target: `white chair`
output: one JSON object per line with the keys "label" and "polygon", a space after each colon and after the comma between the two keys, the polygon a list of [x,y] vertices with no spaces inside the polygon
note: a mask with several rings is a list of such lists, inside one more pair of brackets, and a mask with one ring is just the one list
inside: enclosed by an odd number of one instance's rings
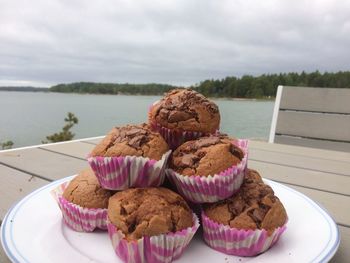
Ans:
{"label": "white chair", "polygon": [[350,152],[350,89],[326,88],[293,87],[291,86],[279,86],[277,92],[269,138],[269,143],[276,143],[296,145],[317,148]]}

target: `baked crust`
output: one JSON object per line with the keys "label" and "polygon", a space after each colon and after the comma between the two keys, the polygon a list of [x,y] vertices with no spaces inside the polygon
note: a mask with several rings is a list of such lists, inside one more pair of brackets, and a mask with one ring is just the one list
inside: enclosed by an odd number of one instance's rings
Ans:
{"label": "baked crust", "polygon": [[287,221],[287,214],[283,205],[275,195],[271,187],[265,184],[256,170],[249,170],[238,193],[227,199],[211,204],[206,204],[204,207],[205,214],[214,221],[234,228],[243,229],[266,229],[270,235],[277,227],[283,226]]}
{"label": "baked crust", "polygon": [[67,187],[63,193],[63,197],[68,201],[78,205],[85,208],[107,208],[108,204],[109,197],[111,196],[112,192],[108,190],[101,188],[98,181],[96,177],[91,169],[86,169],[81,172],[69,183]]}
{"label": "baked crust", "polygon": [[160,187],[161,188],[135,188],[124,190],[113,195],[110,199],[108,209],[108,215],[110,222],[125,234],[128,240],[136,240],[141,238],[144,236],[152,236],[174,232],[193,226],[193,221],[192,212],[187,204],[182,197],[168,189]]}
{"label": "baked crust", "polygon": [[209,136],[211,137],[203,137],[184,143],[175,150],[172,156],[170,166],[173,170],[183,175],[189,176],[196,175],[205,176],[217,174],[241,162],[244,155],[243,151],[232,143],[234,139],[226,137]]}
{"label": "baked crust", "polygon": [[147,124],[144,123],[140,125],[128,125],[121,127],[114,127],[99,144],[95,147],[91,153],[91,156],[102,156],[106,157],[121,156],[141,156],[156,160],[160,160],[164,154],[169,150],[169,147],[163,138],[160,134],[151,130]]}
{"label": "baked crust", "polygon": [[155,123],[166,128],[184,131],[202,132],[206,134],[213,134],[219,129],[220,119],[220,115],[218,107],[215,103],[211,101],[201,94],[191,89],[174,89],[165,94],[164,98],[154,105],[152,107],[149,114],[149,119],[151,123]]}

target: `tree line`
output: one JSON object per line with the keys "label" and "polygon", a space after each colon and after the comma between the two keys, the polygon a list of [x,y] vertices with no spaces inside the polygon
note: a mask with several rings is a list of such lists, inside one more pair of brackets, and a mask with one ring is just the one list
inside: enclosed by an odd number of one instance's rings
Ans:
{"label": "tree line", "polygon": [[[341,71],[334,73],[326,72],[322,73],[318,71],[308,73],[304,72],[296,73],[264,74],[259,76],[245,75],[241,77],[236,77],[232,76],[221,79],[209,79],[189,87],[207,96],[212,97],[256,98],[270,98],[275,96],[278,85],[317,87],[346,88],[350,88],[350,71]],[[55,92],[80,93],[109,94],[130,94],[135,95],[139,94],[146,95],[160,95],[176,87],[170,85],[153,83],[149,84],[123,84],[105,83],[80,82],[76,83],[55,85],[50,88],[50,91]]]}
{"label": "tree line", "polygon": [[106,83],[82,82],[76,82],[78,83],[63,84],[59,84],[51,87],[50,90],[52,92],[79,93],[107,94],[122,94],[139,95],[137,94],[144,95],[156,95],[161,94],[174,88],[175,87],[170,85],[164,84],[158,84],[154,83],[148,84],[133,84],[125,83],[127,84]]}
{"label": "tree line", "polygon": [[234,77],[227,77],[223,79],[211,80],[206,80],[195,86],[193,88],[207,96],[216,97],[256,98],[268,98],[275,97],[278,85],[295,86],[318,87],[343,88],[350,88],[350,71],[342,71],[334,73],[321,73],[317,71],[310,73],[303,72],[301,73],[291,73],[269,74],[264,74],[256,77],[249,75],[245,75],[240,78]]}
{"label": "tree line", "polygon": [[49,89],[44,87],[40,88],[42,87],[23,86],[1,86],[0,89],[0,91],[12,91],[29,92],[48,92],[49,90]]}

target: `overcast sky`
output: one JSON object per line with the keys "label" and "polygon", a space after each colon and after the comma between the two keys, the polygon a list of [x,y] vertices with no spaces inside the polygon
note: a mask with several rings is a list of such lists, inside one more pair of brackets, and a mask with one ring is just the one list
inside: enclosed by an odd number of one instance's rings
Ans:
{"label": "overcast sky", "polygon": [[258,74],[297,71],[327,71],[350,70],[350,1],[322,0],[263,0],[245,0],[241,1],[227,0],[176,0],[172,1],[162,0],[157,1],[125,0],[121,1],[103,0],[94,1],[76,0],[0,0],[0,85],[32,85],[47,86],[64,82],[86,81],[142,83],[157,82],[182,85],[190,85],[209,78],[221,78],[229,75],[240,76],[244,74]]}

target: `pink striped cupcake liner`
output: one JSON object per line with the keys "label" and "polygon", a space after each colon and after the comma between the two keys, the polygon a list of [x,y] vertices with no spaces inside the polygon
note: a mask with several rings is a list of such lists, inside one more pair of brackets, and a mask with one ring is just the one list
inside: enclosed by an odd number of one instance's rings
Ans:
{"label": "pink striped cupcake liner", "polygon": [[174,150],[179,146],[185,142],[188,141],[193,140],[204,136],[208,136],[211,134],[199,132],[185,131],[167,128],[155,123],[150,123],[152,129],[160,133],[165,140],[168,144],[170,149]]}
{"label": "pink striped cupcake liner", "polygon": [[111,190],[124,190],[133,187],[142,187],[159,186],[163,183],[165,176],[165,167],[169,156],[172,150],[167,151],[159,161],[143,157],[137,156],[104,157],[88,157],[88,161],[100,184],[103,188]]}
{"label": "pink striped cupcake liner", "polygon": [[68,201],[62,195],[69,182],[65,182],[56,188],[51,191],[51,193],[57,202],[59,207],[61,210],[65,224],[75,231],[82,232],[91,232],[98,228],[103,230],[107,230],[107,209],[97,208],[94,209],[90,208],[84,208]]}
{"label": "pink striped cupcake liner", "polygon": [[185,176],[178,173],[171,169],[167,169],[166,173],[170,181],[171,181],[176,185],[177,189],[182,196],[193,203],[211,203],[228,198],[238,191],[242,183],[247,170],[248,150],[248,140],[237,140],[233,142],[244,151],[244,156],[240,163],[231,167],[224,171],[218,174],[207,176]]}
{"label": "pink striped cupcake liner", "polygon": [[212,248],[226,254],[240,256],[254,256],[264,252],[274,245],[279,239],[286,229],[286,224],[277,228],[270,234],[264,229],[250,230],[232,228],[227,225],[220,224],[210,219],[202,211],[203,237],[206,243]]}
{"label": "pink striped cupcake liner", "polygon": [[125,239],[125,235],[112,224],[113,223],[108,222],[108,232],[115,252],[123,262],[134,263],[167,263],[177,259],[181,256],[193,237],[199,226],[199,221],[197,216],[193,213],[193,226],[174,233],[163,234],[155,236],[146,236],[136,241],[129,241]]}

